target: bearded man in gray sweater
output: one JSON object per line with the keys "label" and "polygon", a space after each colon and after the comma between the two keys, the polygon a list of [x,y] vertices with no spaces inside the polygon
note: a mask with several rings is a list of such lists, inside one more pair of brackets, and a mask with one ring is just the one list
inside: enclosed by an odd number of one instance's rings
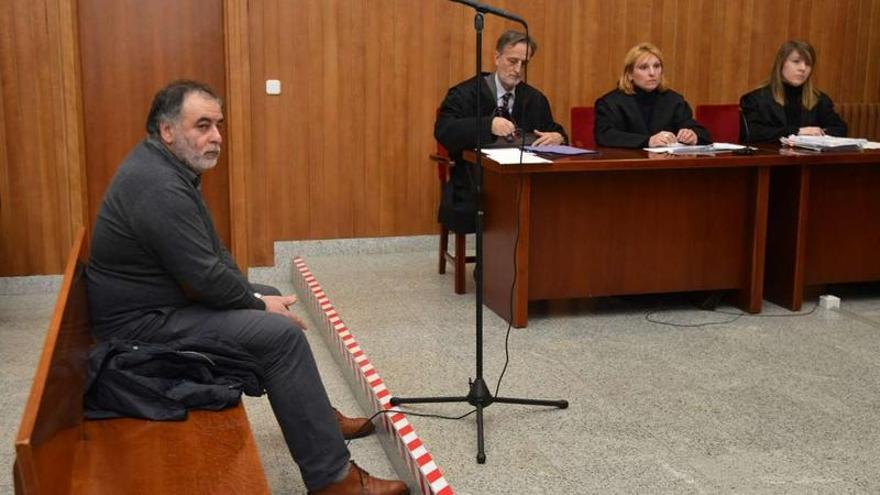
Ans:
{"label": "bearded man in gray sweater", "polygon": [[261,365],[263,384],[290,451],[311,494],[397,494],[408,493],[405,483],[374,478],[352,462],[344,440],[372,432],[372,423],[363,418],[346,418],[332,408],[303,330],[305,325],[288,308],[297,301],[294,295],[283,296],[275,289],[249,283],[219,239],[200,191],[201,174],[215,166],[221,150],[223,114],[220,98],[206,85],[192,81],[174,81],[156,94],[146,123],[147,136],[131,152],[118,169],[106,193],[94,226],[88,272],[88,292],[94,335],[99,340],[117,339],[164,343],[195,336],[230,342],[254,357]]}

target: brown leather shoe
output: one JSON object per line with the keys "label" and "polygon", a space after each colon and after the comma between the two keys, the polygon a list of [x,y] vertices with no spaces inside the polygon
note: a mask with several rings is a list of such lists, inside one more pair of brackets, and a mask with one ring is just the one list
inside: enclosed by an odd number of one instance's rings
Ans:
{"label": "brown leather shoe", "polygon": [[331,484],[321,489],[309,493],[313,495],[409,495],[408,487],[402,482],[398,480],[386,480],[374,477],[351,461],[348,475],[340,481]]}
{"label": "brown leather shoe", "polygon": [[334,408],[337,421],[345,439],[350,440],[367,436],[371,434],[375,431],[375,425],[366,418],[359,417],[353,418],[346,417],[336,409]]}

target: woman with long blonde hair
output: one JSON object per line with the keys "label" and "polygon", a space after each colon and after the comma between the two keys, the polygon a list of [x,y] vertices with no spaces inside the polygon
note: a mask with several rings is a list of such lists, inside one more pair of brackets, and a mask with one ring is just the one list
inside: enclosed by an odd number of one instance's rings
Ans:
{"label": "woman with long blonde hair", "polygon": [[842,137],[847,135],[847,125],[834,110],[833,100],[816,88],[812,79],[816,63],[815,49],[806,41],[790,40],[782,44],[777,53],[768,79],[762,86],[742,96],[740,105],[748,127],[741,126],[740,141],[763,142],[778,142],[779,138],[791,135],[829,135]]}

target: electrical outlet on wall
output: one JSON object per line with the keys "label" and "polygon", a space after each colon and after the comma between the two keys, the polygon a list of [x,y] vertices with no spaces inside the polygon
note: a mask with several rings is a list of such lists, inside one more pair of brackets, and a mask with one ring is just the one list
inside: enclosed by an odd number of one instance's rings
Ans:
{"label": "electrical outlet on wall", "polygon": [[281,95],[281,84],[280,80],[269,79],[271,80],[266,80],[266,93],[269,95]]}

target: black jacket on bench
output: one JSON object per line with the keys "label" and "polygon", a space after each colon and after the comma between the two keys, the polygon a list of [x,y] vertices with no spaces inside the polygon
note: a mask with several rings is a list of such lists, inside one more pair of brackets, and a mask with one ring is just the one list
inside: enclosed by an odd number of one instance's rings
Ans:
{"label": "black jacket on bench", "polygon": [[90,419],[133,417],[155,420],[185,420],[189,409],[219,410],[236,405],[242,392],[252,396],[263,395],[262,372],[256,360],[233,343],[227,341],[199,338],[183,339],[165,344],[112,340],[100,343],[93,348],[89,355],[85,399],[85,416]]}

